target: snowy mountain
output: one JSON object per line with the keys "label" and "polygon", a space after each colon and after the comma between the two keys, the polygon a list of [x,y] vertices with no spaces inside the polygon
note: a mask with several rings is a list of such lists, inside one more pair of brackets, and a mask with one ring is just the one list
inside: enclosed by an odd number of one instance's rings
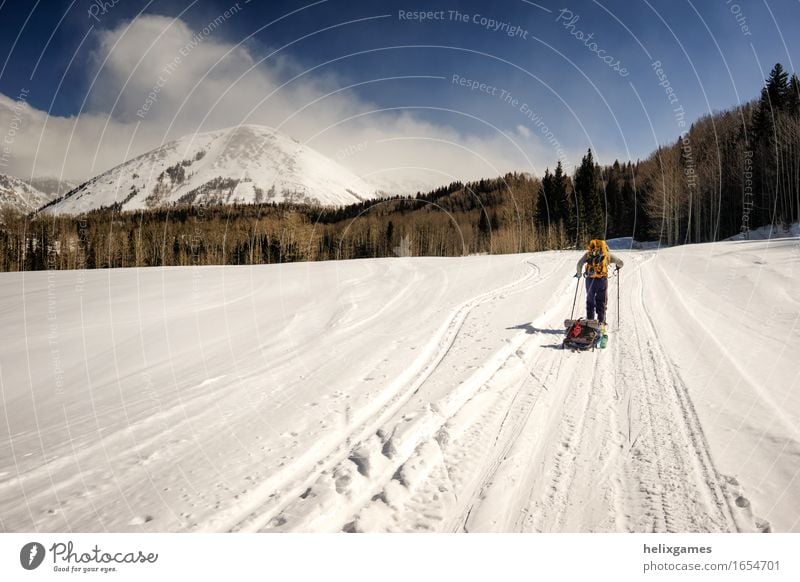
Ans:
{"label": "snowy mountain", "polygon": [[52,199],[63,195],[78,186],[81,183],[62,179],[55,177],[38,177],[25,181],[34,188],[47,195]]}
{"label": "snowy mountain", "polygon": [[373,197],[376,189],[346,169],[307,146],[268,127],[255,125],[242,125],[227,129],[190,135],[165,144],[104,173],[74,189],[48,207],[49,211],[75,213],[117,204],[127,210],[150,208],[178,203],[211,204],[294,201],[327,205],[344,205]]}
{"label": "snowy mountain", "polygon": [[41,191],[27,183],[15,177],[4,174],[0,174],[0,209],[11,208],[23,213],[28,213],[36,210],[50,201],[54,197]]}

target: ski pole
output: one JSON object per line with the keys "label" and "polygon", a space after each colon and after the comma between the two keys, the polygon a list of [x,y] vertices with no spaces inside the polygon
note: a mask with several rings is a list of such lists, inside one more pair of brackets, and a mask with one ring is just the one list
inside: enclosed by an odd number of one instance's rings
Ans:
{"label": "ski pole", "polygon": [[617,268],[616,277],[617,275],[617,312],[618,322],[617,329],[621,328],[620,327],[620,283],[621,279],[620,277],[619,268]]}
{"label": "ski pole", "polygon": [[574,297],[570,318],[570,320],[572,320],[574,315],[574,311],[576,303],[578,291],[580,286],[581,279],[579,276],[577,279],[575,295]]}

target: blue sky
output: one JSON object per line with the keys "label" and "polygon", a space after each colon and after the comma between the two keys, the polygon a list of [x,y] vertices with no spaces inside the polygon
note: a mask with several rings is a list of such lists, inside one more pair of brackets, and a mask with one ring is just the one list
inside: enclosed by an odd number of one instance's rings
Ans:
{"label": "blue sky", "polygon": [[[133,122],[141,123],[133,143],[107,161],[99,151],[91,167],[76,169],[65,152],[43,152],[31,167],[20,144],[16,173],[57,173],[76,178],[105,169],[125,154],[139,153],[182,131],[246,122],[264,122],[275,125],[293,114],[287,103],[299,108],[332,91],[342,90],[297,114],[283,129],[361,173],[382,173],[381,161],[392,155],[392,164],[416,166],[414,138],[424,137],[429,147],[438,134],[453,142],[468,144],[471,151],[460,159],[452,142],[440,163],[429,151],[430,170],[423,181],[446,181],[445,177],[514,169],[541,173],[561,155],[571,168],[590,146],[601,161],[646,157],[659,143],[672,142],[681,132],[674,109],[682,106],[687,121],[756,98],[768,70],[779,61],[791,72],[800,60],[796,25],[800,20],[800,2],[779,1],[585,0],[527,2],[523,0],[408,2],[383,1],[263,2],[240,0],[236,11],[203,39],[202,51],[233,48],[242,59],[228,83],[233,87],[221,104],[194,95],[183,109],[168,98],[213,79],[225,85],[227,77],[214,66],[186,66],[170,81],[144,122],[135,115],[162,65],[146,59],[132,74],[137,82],[124,83],[147,45],[128,42],[114,44],[132,24],[150,42],[153,29],[177,18],[186,31],[198,32],[236,3],[229,1],[120,0],[103,2],[0,0],[0,92],[12,101],[25,89],[25,104],[45,119],[74,124],[81,116],[108,117],[123,136]],[[250,102],[256,87],[274,87],[309,69],[280,93],[286,97],[281,104]],[[372,148],[371,155],[353,154],[353,144],[403,142],[407,149]],[[246,76],[261,75],[255,84],[237,82],[244,61],[255,64]],[[486,85],[472,89],[454,81],[454,76]],[[64,162],[52,168],[40,160],[48,154]],[[430,11],[435,18],[420,21],[408,13]],[[470,160],[474,155],[492,162],[478,168]],[[340,120],[377,109],[353,122]],[[326,129],[323,137],[315,136],[314,126]],[[187,59],[203,60],[198,49]],[[159,133],[167,119],[171,130]],[[660,78],[653,62],[660,61]],[[239,101],[226,101],[237,92]]]}

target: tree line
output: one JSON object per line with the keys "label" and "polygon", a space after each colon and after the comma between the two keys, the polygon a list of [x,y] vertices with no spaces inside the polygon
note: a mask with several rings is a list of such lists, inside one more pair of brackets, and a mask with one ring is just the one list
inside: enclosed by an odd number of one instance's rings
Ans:
{"label": "tree line", "polygon": [[765,224],[800,222],[800,82],[776,63],[758,99],[734,109],[702,117],[672,144],[661,147],[644,160],[599,165],[590,149],[571,175],[559,163],[540,178],[519,172],[468,183],[456,182],[412,197],[388,197],[337,208],[270,202],[246,205],[183,205],[124,212],[117,207],[97,210],[76,216],[41,213],[25,216],[6,210],[0,214],[0,267],[1,271],[222,264],[233,265],[399,256],[456,256],[479,253],[506,253],[582,247],[592,238],[631,236],[638,240],[657,240],[667,245],[720,240]]}
{"label": "tree line", "polygon": [[758,99],[731,110],[705,116],[696,122],[671,145],[660,147],[645,160],[601,167],[594,161],[591,150],[586,154],[572,177],[566,175],[559,164],[552,174],[548,169],[543,177],[537,213],[537,225],[548,230],[549,247],[562,247],[568,240],[582,244],[592,237],[632,236],[640,240],[657,240],[667,245],[713,241],[748,232],[751,228],[772,224],[788,225],[800,221],[800,82],[796,75],[789,76],[779,62],[773,67]]}
{"label": "tree line", "polygon": [[465,254],[522,252],[539,249],[532,223],[539,180],[522,174],[509,174],[501,178],[466,184],[455,184],[431,193],[410,198],[398,197],[375,200],[343,208],[327,208],[297,204],[184,205],[136,211],[98,209],[78,216],[42,214],[31,217],[5,210],[0,218],[0,271],[160,266],[235,265],[395,256],[460,256]]}

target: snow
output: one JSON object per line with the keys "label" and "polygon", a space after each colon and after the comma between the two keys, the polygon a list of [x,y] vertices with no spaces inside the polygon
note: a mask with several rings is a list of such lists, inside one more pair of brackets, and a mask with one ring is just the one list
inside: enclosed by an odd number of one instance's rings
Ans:
{"label": "snow", "polygon": [[6,531],[660,531],[800,531],[800,398],[796,360],[800,240],[732,242],[643,251],[622,249],[620,326],[616,310],[617,278],[611,282],[610,341],[607,349],[580,353],[558,349],[574,295],[576,251],[454,258],[403,258],[258,266],[21,273],[1,275],[0,440],[0,528]]}
{"label": "snow", "polygon": [[[800,236],[800,223],[794,223],[787,228],[782,225],[767,225],[748,231],[746,240],[767,240],[777,238],[796,237]],[[745,238],[741,233],[725,239],[730,241],[737,240],[745,240]]]}
{"label": "snow", "polygon": [[662,246],[659,241],[645,241],[643,242],[637,241],[631,237],[617,237],[619,238],[608,239],[606,242],[610,250],[652,250],[660,248]]}
{"label": "snow", "polygon": [[271,128],[249,124],[210,132],[193,134],[165,144],[84,183],[59,202],[47,208],[49,212],[78,213],[119,203],[125,210],[137,210],[180,202],[187,203],[279,202],[286,201],[317,203],[324,205],[346,205],[376,196],[375,188],[345,168],[307,146]]}
{"label": "snow", "polygon": [[29,185],[44,193],[48,196],[48,201],[65,194],[81,183],[52,176],[40,176],[26,180]]}
{"label": "snow", "polygon": [[4,174],[0,174],[0,209],[9,208],[24,213],[33,212],[52,199],[53,195],[44,192],[18,178]]}

